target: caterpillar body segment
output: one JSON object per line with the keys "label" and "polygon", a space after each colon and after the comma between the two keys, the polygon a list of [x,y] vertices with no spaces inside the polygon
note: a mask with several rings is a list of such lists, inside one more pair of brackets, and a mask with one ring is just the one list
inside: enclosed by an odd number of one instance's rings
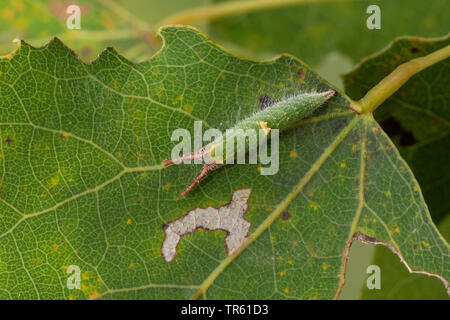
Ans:
{"label": "caterpillar body segment", "polygon": [[[277,129],[281,131],[291,128],[302,119],[310,115],[326,101],[336,93],[333,89],[328,91],[319,93],[315,92],[295,95],[279,101],[272,101],[272,105],[264,107],[261,111],[257,112],[243,120],[239,121],[233,128],[227,129],[225,134],[208,144],[198,151],[175,159],[164,160],[163,165],[165,166],[185,160],[203,159],[204,165],[201,171],[188,187],[180,194],[185,197],[208,173],[219,168],[227,163],[227,157],[231,156],[235,157],[239,149],[243,147],[236,144],[240,137],[245,141],[245,153],[249,153],[250,143],[250,136],[241,136],[250,129],[260,133],[256,135],[258,140],[256,144],[259,147],[261,135],[269,135],[272,129]],[[231,141],[234,144],[233,153],[227,152],[227,141]]]}

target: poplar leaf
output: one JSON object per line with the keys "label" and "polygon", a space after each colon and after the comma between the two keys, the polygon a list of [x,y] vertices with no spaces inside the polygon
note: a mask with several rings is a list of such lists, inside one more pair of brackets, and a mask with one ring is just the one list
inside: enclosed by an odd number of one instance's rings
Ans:
{"label": "poplar leaf", "polygon": [[[211,173],[184,199],[179,194],[196,175],[202,165],[174,165],[163,168],[162,161],[169,158],[176,142],[171,141],[171,134],[177,127],[193,131],[195,121],[202,121],[203,127],[224,130],[258,110],[262,95],[278,100],[299,92],[324,91],[332,88],[298,59],[284,54],[264,63],[234,56],[192,27],[169,26],[162,29],[163,48],[149,60],[138,64],[130,62],[112,49],[106,49],[93,63],[85,64],[56,38],[44,48],[34,48],[24,42],[11,56],[0,59],[0,208],[0,298],[37,299],[176,299],[196,297],[216,299],[327,299],[335,297],[342,287],[348,248],[353,239],[385,244],[398,253],[411,269],[437,277],[447,285],[449,277],[449,247],[432,222],[417,181],[391,141],[370,114],[356,115],[349,110],[347,96],[338,92],[311,116],[299,122],[296,128],[280,133],[280,172],[271,176],[260,176],[259,165],[227,165]],[[220,230],[199,230],[183,236],[170,263],[163,258],[161,250],[167,225],[197,208],[221,208],[231,201],[233,193],[243,188],[249,196],[244,217],[250,224],[248,235],[241,248],[228,255],[224,243],[227,234]],[[66,284],[75,265],[80,269],[80,290],[70,290]]]}

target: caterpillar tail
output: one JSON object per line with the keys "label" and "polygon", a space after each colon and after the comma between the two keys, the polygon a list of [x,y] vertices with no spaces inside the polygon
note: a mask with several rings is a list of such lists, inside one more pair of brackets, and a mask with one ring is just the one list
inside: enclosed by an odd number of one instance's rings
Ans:
{"label": "caterpillar tail", "polygon": [[[163,166],[168,166],[172,164],[181,162],[185,160],[208,159],[207,157],[210,155],[211,144],[208,144],[198,151],[177,158],[169,159],[163,161]],[[209,161],[205,161],[205,163],[202,169],[196,177],[192,182],[181,194],[184,198],[191,190],[195,188],[195,186],[199,184],[202,179],[207,176],[210,172],[219,168],[224,165]]]}

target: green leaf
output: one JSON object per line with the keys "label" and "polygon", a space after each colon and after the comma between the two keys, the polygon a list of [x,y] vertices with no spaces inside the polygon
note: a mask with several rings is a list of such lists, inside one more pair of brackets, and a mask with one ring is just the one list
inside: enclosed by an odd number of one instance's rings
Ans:
{"label": "green leaf", "polygon": [[[382,271],[381,274],[381,290],[370,290],[366,287],[363,288],[361,299],[394,299],[398,300],[402,299],[406,300],[417,299],[449,299],[447,292],[440,281],[426,275],[411,274],[399,260],[397,256],[384,247],[377,247],[376,253],[373,264],[378,265]],[[439,230],[444,237],[448,239],[450,236],[450,214],[438,225]]]}
{"label": "green leaf", "polygon": [[[419,182],[434,222],[438,223],[450,214],[450,203],[447,186],[450,180],[450,174],[447,169],[450,158],[450,114],[447,104],[449,100],[448,88],[450,67],[448,60],[438,65],[433,66],[418,74],[379,107],[374,114],[381,125],[392,138],[401,154],[408,163]],[[449,36],[433,40],[411,37],[404,37],[396,40],[387,48],[365,60],[351,72],[343,76],[346,91],[352,98],[357,99],[361,98],[367,90],[379,82],[399,65],[414,58],[426,55],[449,44]],[[389,263],[396,260],[395,256],[387,255],[385,248],[377,248],[374,264],[392,267],[383,267],[387,278],[391,279],[390,289],[404,284],[409,291],[410,297],[416,298],[420,297],[429,298],[434,294],[433,290],[425,290],[419,285],[410,284],[412,280],[421,277],[409,275],[405,270],[398,270]],[[363,296],[372,298],[393,297],[398,293],[398,298],[406,296],[406,290],[396,288],[381,293],[365,290]],[[426,283],[426,277],[417,282]],[[429,280],[432,287],[433,281]]]}
{"label": "green leaf", "polygon": [[[280,134],[280,171],[274,176],[260,176],[257,165],[229,165],[215,171],[184,199],[179,195],[201,168],[197,165],[161,166],[162,160],[169,158],[175,142],[170,141],[172,131],[178,128],[193,130],[194,120],[202,120],[204,126],[223,130],[257,110],[261,94],[277,99],[300,92],[329,90],[329,86],[296,58],[284,55],[265,63],[235,57],[191,27],[165,27],[161,32],[165,45],[151,60],[136,65],[107,48],[93,64],[85,64],[57,39],[37,50],[23,42],[11,58],[0,59],[0,139],[1,143],[0,292],[2,298],[188,298],[203,293],[203,298],[332,299],[341,289],[348,245],[354,237],[372,237],[389,244],[402,255],[411,268],[437,276],[447,283],[449,278],[449,247],[432,222],[416,180],[390,140],[369,114],[358,116],[349,111],[347,97],[338,93],[311,117],[300,122],[297,129]],[[220,207],[229,202],[234,190],[252,189],[245,218],[251,223],[248,239],[234,254],[228,256],[224,247],[225,232],[200,230],[182,238],[173,261],[168,264],[161,255],[165,225],[196,208]],[[66,269],[73,264],[81,268],[81,290],[68,290]]]}
{"label": "green leaf", "polygon": [[[368,1],[320,1],[316,3],[305,3],[293,4],[284,8],[254,12],[220,19],[211,23],[209,31],[215,39],[225,43],[233,49],[258,56],[281,52],[288,52],[297,56],[310,65],[316,66],[331,53],[336,51],[355,62],[359,61],[375,51],[384,47],[394,38],[405,34],[430,37],[442,35],[448,33],[448,26],[444,22],[450,14],[450,8],[446,0],[431,0],[426,2],[419,0],[379,0],[375,3]],[[366,21],[370,15],[366,13],[367,6],[377,4],[381,10],[381,30],[371,30],[366,27]],[[214,2],[225,2],[220,0]],[[248,0],[239,0],[243,2]]]}

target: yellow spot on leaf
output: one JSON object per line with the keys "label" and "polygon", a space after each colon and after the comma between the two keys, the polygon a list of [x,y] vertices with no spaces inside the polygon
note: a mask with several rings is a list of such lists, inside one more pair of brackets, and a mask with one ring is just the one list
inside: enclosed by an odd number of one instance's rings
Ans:
{"label": "yellow spot on leaf", "polygon": [[40,197],[42,200],[45,196],[45,194],[40,194],[39,198]]}
{"label": "yellow spot on leaf", "polygon": [[52,249],[55,253],[58,249],[58,245],[57,244],[53,244]]}
{"label": "yellow spot on leaf", "polygon": [[85,273],[82,274],[82,279],[85,280],[89,279],[88,278],[87,274]]}
{"label": "yellow spot on leaf", "polygon": [[391,195],[390,191],[388,191],[384,194],[388,197],[392,196]]}
{"label": "yellow spot on leaf", "polygon": [[399,227],[395,227],[395,232],[397,233],[401,232],[400,231]]}
{"label": "yellow spot on leaf", "polygon": [[418,191],[418,186],[416,185],[413,187],[414,191]]}
{"label": "yellow spot on leaf", "polygon": [[120,159],[123,155],[122,152],[118,152],[118,156]]}
{"label": "yellow spot on leaf", "polygon": [[50,150],[51,150],[50,146],[45,146],[45,150],[49,151]]}
{"label": "yellow spot on leaf", "polygon": [[309,208],[313,209],[315,212],[317,210],[318,206],[314,203],[310,203]]}
{"label": "yellow spot on leaf", "polygon": [[289,293],[289,289],[287,288],[285,288],[284,291],[285,294],[288,294]]}
{"label": "yellow spot on leaf", "polygon": [[140,174],[141,177],[145,177],[147,174],[148,173],[144,172]]}
{"label": "yellow spot on leaf", "polygon": [[430,246],[429,243],[425,242],[427,241],[422,241],[423,246],[425,247],[429,247]]}
{"label": "yellow spot on leaf", "polygon": [[188,113],[192,113],[193,109],[193,106],[189,104],[187,104],[183,106],[182,109]]}
{"label": "yellow spot on leaf", "polygon": [[281,273],[280,271],[280,276],[285,276],[285,272],[283,270]]}
{"label": "yellow spot on leaf", "polygon": [[181,96],[179,96],[173,100],[173,104],[176,104],[180,102],[181,100],[182,102],[183,97]]}
{"label": "yellow spot on leaf", "polygon": [[375,218],[371,221],[375,224],[377,223],[377,220]]}
{"label": "yellow spot on leaf", "polygon": [[170,189],[171,184],[169,183],[165,184],[167,185],[162,186],[162,189],[167,190],[169,187]]}
{"label": "yellow spot on leaf", "polygon": [[293,158],[297,157],[297,153],[294,151],[290,151],[290,157]]}
{"label": "yellow spot on leaf", "polygon": [[59,183],[59,178],[53,178],[52,177],[51,182],[53,185],[58,185]]}
{"label": "yellow spot on leaf", "polygon": [[322,266],[322,268],[324,271],[327,270],[328,266],[325,262]]}
{"label": "yellow spot on leaf", "polygon": [[94,299],[98,297],[98,295],[97,291],[95,291],[90,295],[90,299]]}
{"label": "yellow spot on leaf", "polygon": [[74,300],[74,297],[73,296],[69,296],[68,300],[69,299],[70,300]]}
{"label": "yellow spot on leaf", "polygon": [[292,265],[293,264],[293,260],[292,259],[288,259],[288,261],[287,262]]}
{"label": "yellow spot on leaf", "polygon": [[134,269],[135,268],[135,264],[133,263],[131,263],[130,266],[131,269]]}
{"label": "yellow spot on leaf", "polygon": [[346,164],[345,163],[341,163],[340,166],[341,168],[345,168],[346,166]]}
{"label": "yellow spot on leaf", "polygon": [[131,224],[132,222],[132,220],[130,219],[127,220],[127,225]]}

